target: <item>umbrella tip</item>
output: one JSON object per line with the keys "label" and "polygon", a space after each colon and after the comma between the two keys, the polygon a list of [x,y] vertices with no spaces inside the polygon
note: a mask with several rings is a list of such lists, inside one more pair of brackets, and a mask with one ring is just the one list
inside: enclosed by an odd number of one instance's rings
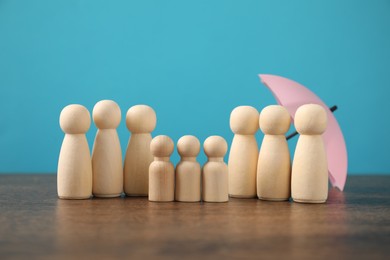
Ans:
{"label": "umbrella tip", "polygon": [[264,82],[263,78],[264,74],[258,74],[258,78],[259,77],[261,82],[264,84]]}
{"label": "umbrella tip", "polygon": [[333,184],[333,186],[332,184],[333,188],[337,188],[338,190],[343,191],[344,188],[345,187],[338,184]]}

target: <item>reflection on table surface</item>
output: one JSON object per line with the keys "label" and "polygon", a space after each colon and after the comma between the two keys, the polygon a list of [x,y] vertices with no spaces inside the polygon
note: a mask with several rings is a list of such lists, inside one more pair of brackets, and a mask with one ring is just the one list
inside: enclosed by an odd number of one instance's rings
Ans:
{"label": "reflection on table surface", "polygon": [[389,225],[390,207],[390,176],[349,176],[345,193],[331,188],[327,204],[302,204],[291,202],[268,202],[255,199],[232,199],[227,203],[160,203],[150,202],[145,198],[123,198],[79,200],[61,200],[56,197],[56,175],[0,175],[0,258],[26,258],[49,259],[88,258],[110,259],[119,257],[134,258],[148,258],[157,256],[169,259],[176,258],[198,258],[216,259],[224,257],[249,258],[269,257],[282,258],[359,258],[386,258],[390,253],[390,229]]}

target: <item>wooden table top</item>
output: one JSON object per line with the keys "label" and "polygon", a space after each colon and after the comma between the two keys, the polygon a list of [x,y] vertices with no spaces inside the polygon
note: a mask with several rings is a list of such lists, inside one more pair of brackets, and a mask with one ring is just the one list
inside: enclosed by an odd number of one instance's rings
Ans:
{"label": "wooden table top", "polygon": [[83,258],[108,259],[124,257],[133,259],[144,258],[163,258],[170,259],[181,258],[206,259],[233,258],[277,258],[285,257],[297,259],[308,258],[388,258],[390,252],[390,176],[349,176],[345,192],[331,189],[327,204],[301,204],[290,202],[266,202],[255,199],[232,199],[227,203],[153,203],[144,198],[125,198],[78,200],[61,200],[56,197],[56,175],[0,175],[0,259],[66,259]]}

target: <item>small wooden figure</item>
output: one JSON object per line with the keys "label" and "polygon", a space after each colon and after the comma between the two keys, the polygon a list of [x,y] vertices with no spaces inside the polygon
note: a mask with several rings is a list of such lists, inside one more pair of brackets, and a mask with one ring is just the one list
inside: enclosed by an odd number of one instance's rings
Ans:
{"label": "small wooden figure", "polygon": [[257,192],[258,198],[264,200],[279,201],[288,200],[290,197],[291,183],[291,169],[290,156],[285,134],[289,129],[291,120],[288,112],[284,107],[277,105],[271,105],[263,109],[260,114],[260,128],[265,135],[263,139],[259,155],[257,167]]}
{"label": "small wooden figure", "polygon": [[156,137],[151,141],[150,148],[151,152],[154,157],[154,161],[150,164],[149,171],[149,200],[157,202],[169,202],[174,200],[175,185],[174,172],[174,167],[170,160],[170,156],[173,152],[174,146],[172,139],[167,136],[161,135]]}
{"label": "small wooden figure", "polygon": [[150,107],[146,105],[136,105],[129,109],[126,115],[126,123],[127,127],[131,133],[131,136],[129,140],[124,163],[124,191],[127,196],[148,196],[148,189],[149,167],[153,159],[150,149],[150,144],[152,139],[151,132],[155,129],[157,120],[155,111]]}
{"label": "small wooden figure", "polygon": [[225,156],[228,147],[225,139],[219,136],[210,136],[205,140],[204,145],[204,151],[208,158],[208,160],[204,166],[202,170],[202,195],[203,201],[208,202],[226,202],[229,200],[228,189],[228,167],[222,158]]}
{"label": "small wooden figure", "polygon": [[60,115],[60,126],[65,135],[61,148],[58,164],[57,183],[58,196],[62,199],[87,199],[91,197],[92,193],[92,167],[89,146],[85,134],[89,129],[91,121],[89,112],[84,106],[76,104],[65,106]]}
{"label": "small wooden figure", "polygon": [[248,106],[239,106],[232,111],[230,118],[230,125],[231,129],[235,134],[232,143],[230,151],[228,164],[229,174],[228,173],[229,181],[229,194],[231,197],[246,198],[256,197],[256,172],[258,156],[258,147],[255,135],[259,128],[259,113],[254,107]]}
{"label": "small wooden figure", "polygon": [[327,126],[327,114],[325,110],[322,106],[315,104],[306,104],[297,109],[294,120],[296,129],[300,134],[295,152],[292,169],[292,197],[295,202],[310,203],[322,203],[326,202],[328,194],[328,171],[326,153],[322,136]]}
{"label": "small wooden figure", "polygon": [[121,147],[116,128],[119,126],[121,119],[121,111],[117,103],[111,100],[102,100],[95,105],[93,111],[93,118],[94,122],[98,128],[94,143],[92,154],[93,186],[93,195],[97,197],[116,197],[120,196],[123,190],[123,180],[122,157]]}
{"label": "small wooden figure", "polygon": [[175,200],[183,202],[199,202],[201,199],[201,168],[199,164],[196,159],[200,151],[200,142],[195,136],[187,135],[180,138],[177,144],[177,148],[178,152],[181,157],[180,161],[176,167],[175,174],[175,179],[176,183],[175,188]]}

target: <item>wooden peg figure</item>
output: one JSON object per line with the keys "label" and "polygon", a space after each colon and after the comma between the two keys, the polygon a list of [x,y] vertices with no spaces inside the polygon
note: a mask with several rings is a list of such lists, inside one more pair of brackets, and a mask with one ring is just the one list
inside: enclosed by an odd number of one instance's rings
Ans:
{"label": "wooden peg figure", "polygon": [[120,143],[116,128],[119,126],[121,119],[121,111],[117,103],[111,100],[101,100],[93,107],[93,118],[94,122],[98,128],[94,143],[92,155],[93,185],[93,195],[97,197],[117,197],[121,195],[123,190],[123,180],[122,155]]}
{"label": "wooden peg figure", "polygon": [[235,135],[233,139],[230,151],[228,164],[229,174],[228,173],[229,181],[229,194],[231,197],[246,198],[256,197],[256,172],[258,156],[258,147],[255,135],[259,128],[259,114],[257,110],[250,106],[239,106],[232,111],[230,118],[230,126]]}
{"label": "wooden peg figure", "polygon": [[87,199],[91,197],[92,193],[92,167],[89,146],[85,134],[89,129],[91,121],[89,112],[84,106],[76,104],[65,106],[60,115],[60,126],[65,135],[61,148],[58,164],[57,179],[57,189],[59,198],[64,199]]}
{"label": "wooden peg figure", "polygon": [[170,156],[173,152],[174,146],[172,139],[167,136],[161,135],[156,137],[151,141],[150,148],[151,152],[154,157],[154,161],[150,164],[149,171],[149,200],[157,202],[169,202],[174,200],[175,183],[174,176],[174,167],[170,160]]}
{"label": "wooden peg figure", "polygon": [[208,160],[204,166],[202,170],[202,197],[205,202],[226,202],[229,200],[228,189],[228,167],[222,158],[225,156],[228,147],[225,139],[219,136],[210,136],[205,140],[204,145],[204,151],[208,158]]}
{"label": "wooden peg figure", "polygon": [[129,109],[126,115],[126,125],[131,134],[128,144],[124,164],[124,191],[127,196],[148,196],[148,191],[149,167],[153,159],[150,149],[150,144],[152,139],[151,132],[155,129],[157,120],[155,111],[150,107],[146,105],[136,105]]}
{"label": "wooden peg figure", "polygon": [[176,167],[175,174],[175,200],[183,202],[199,202],[201,198],[201,168],[199,164],[196,159],[200,151],[200,142],[195,136],[187,135],[182,137],[178,140],[177,147],[178,152],[181,157],[180,161]]}
{"label": "wooden peg figure", "polygon": [[271,105],[263,109],[260,114],[259,124],[264,136],[259,154],[257,168],[257,192],[258,198],[264,200],[279,201],[288,200],[290,197],[291,183],[291,167],[289,150],[285,135],[289,128],[291,120],[288,112],[284,107],[277,105]]}
{"label": "wooden peg figure", "polygon": [[300,135],[295,151],[294,159],[292,169],[292,197],[295,202],[310,203],[322,203],[326,202],[328,194],[328,171],[326,153],[322,136],[326,129],[327,125],[327,114],[325,110],[322,106],[315,104],[306,104],[297,109],[294,120],[296,129]]}

